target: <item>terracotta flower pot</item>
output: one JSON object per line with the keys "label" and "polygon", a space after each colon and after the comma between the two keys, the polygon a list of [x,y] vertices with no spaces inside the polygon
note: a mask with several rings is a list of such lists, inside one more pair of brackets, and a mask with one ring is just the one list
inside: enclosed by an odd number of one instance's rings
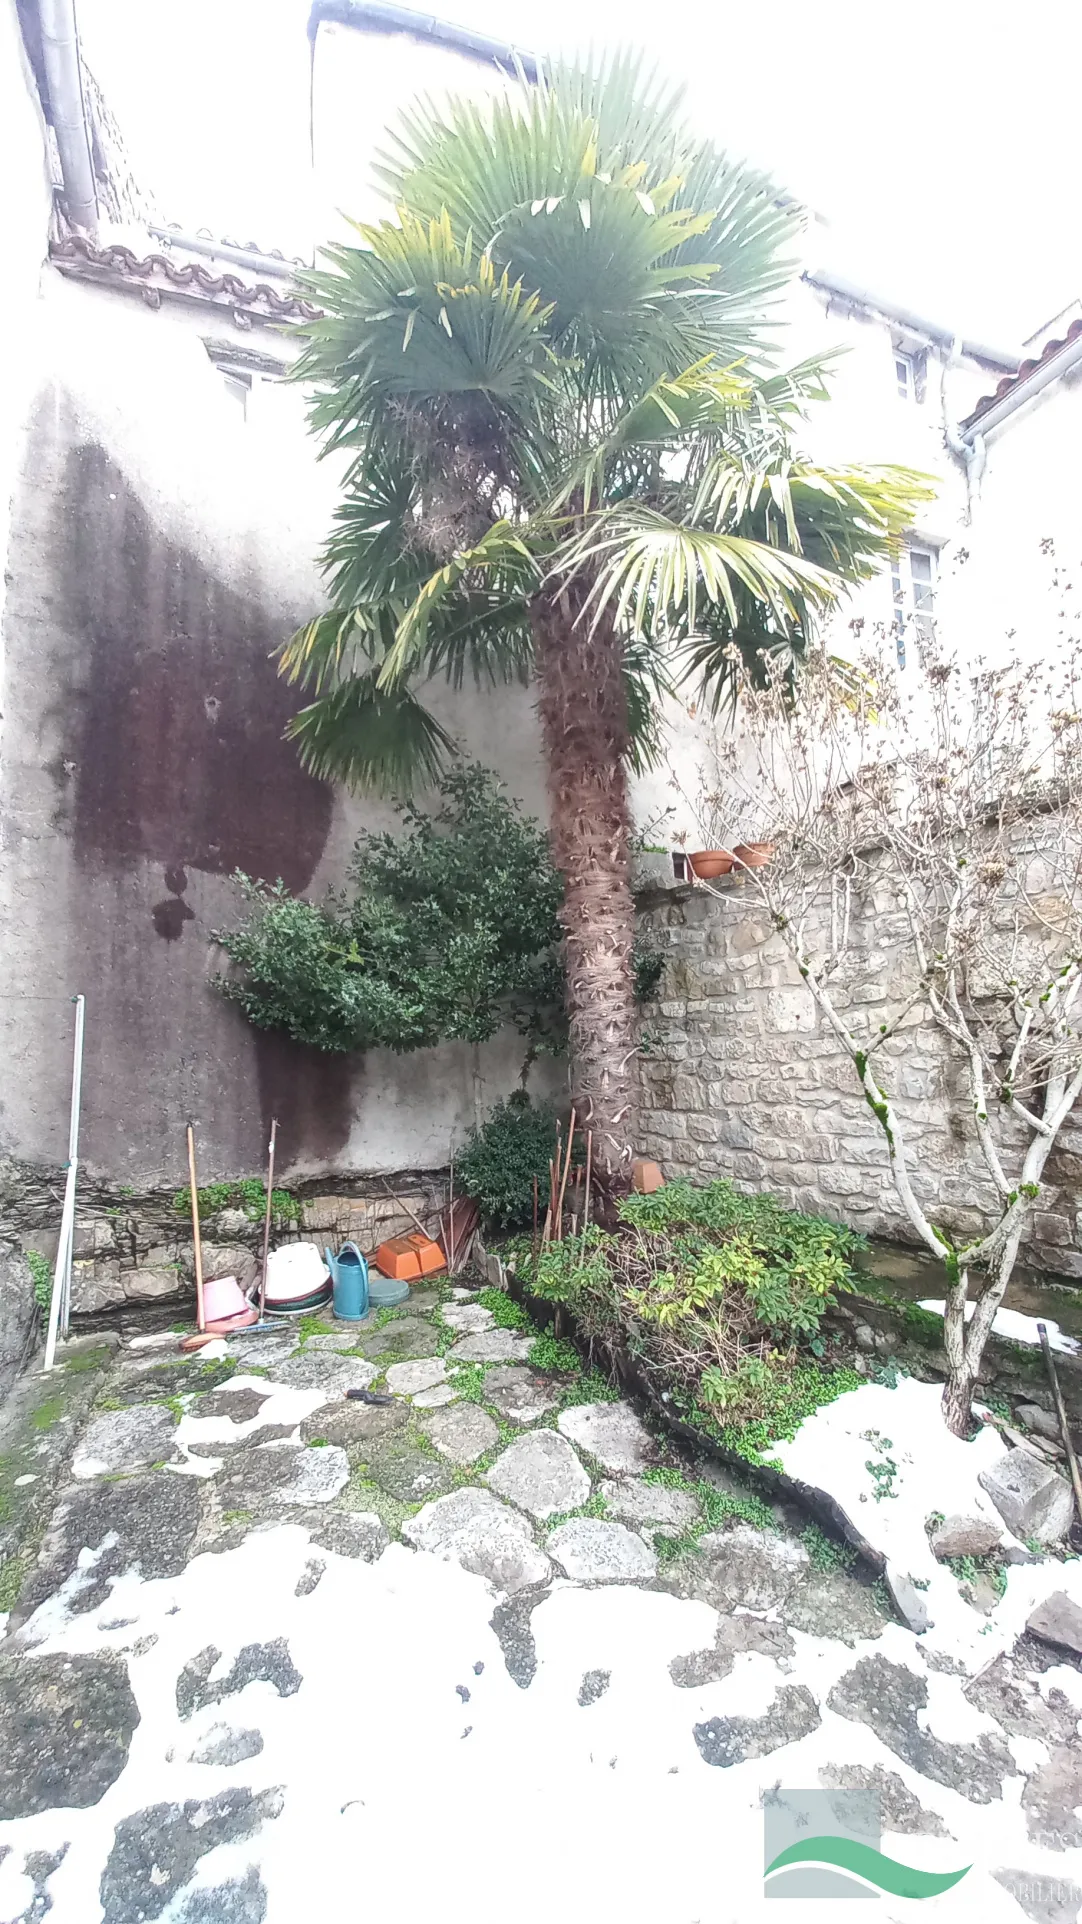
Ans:
{"label": "terracotta flower pot", "polygon": [[726,850],[705,850],[688,854],[686,858],[688,864],[696,877],[703,880],[714,879],[731,871],[733,866],[733,854]]}
{"label": "terracotta flower pot", "polygon": [[773,842],[763,841],[737,845],[733,852],[733,858],[736,863],[748,869],[756,869],[767,865],[773,856],[774,846]]}

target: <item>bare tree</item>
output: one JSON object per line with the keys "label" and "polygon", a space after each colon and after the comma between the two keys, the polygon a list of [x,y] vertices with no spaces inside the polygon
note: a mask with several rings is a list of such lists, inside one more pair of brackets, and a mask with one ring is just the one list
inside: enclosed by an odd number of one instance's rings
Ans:
{"label": "bare tree", "polygon": [[[959,665],[926,633],[917,637],[902,675],[886,637],[850,669],[821,653],[808,662],[795,703],[785,669],[764,657],[759,677],[737,662],[741,729],[717,743],[703,801],[729,820],[731,841],[767,836],[776,844],[768,866],[746,871],[745,889],[711,891],[744,907],[750,890],[766,908],[771,931],[781,935],[824,1022],[848,1058],[881,1132],[895,1189],[913,1230],[947,1268],[945,1419],[953,1432],[965,1435],[982,1353],[1042,1189],[1046,1161],[1082,1089],[1082,658],[1072,644],[1059,664]],[[891,1091],[927,1023],[935,1024],[960,1072],[971,1138],[997,1201],[977,1234],[956,1237],[923,1202],[918,1145]],[[866,965],[856,926],[866,928],[869,907],[894,956],[890,1011],[882,1021],[848,993]]]}

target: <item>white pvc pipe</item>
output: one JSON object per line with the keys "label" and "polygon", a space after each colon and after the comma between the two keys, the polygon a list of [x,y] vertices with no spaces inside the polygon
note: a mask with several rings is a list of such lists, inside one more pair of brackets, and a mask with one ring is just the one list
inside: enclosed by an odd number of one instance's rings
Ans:
{"label": "white pvc pipe", "polygon": [[46,1373],[54,1367],[58,1332],[66,1336],[70,1317],[70,1296],[74,1234],[74,1225],[85,1012],[85,998],[80,994],[74,998],[76,1008],[73,1062],[71,1108],[69,1122],[69,1149],[60,1235],[54,1272],[44,1366]]}

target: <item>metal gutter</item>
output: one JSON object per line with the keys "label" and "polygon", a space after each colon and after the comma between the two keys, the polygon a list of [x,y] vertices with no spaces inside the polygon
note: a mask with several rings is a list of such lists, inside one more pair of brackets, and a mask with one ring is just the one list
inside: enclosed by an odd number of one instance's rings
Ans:
{"label": "metal gutter", "polygon": [[233,244],[215,241],[202,236],[191,236],[176,229],[150,224],[147,230],[154,238],[210,258],[227,260],[256,271],[291,280],[310,263],[269,255]]}
{"label": "metal gutter", "polygon": [[48,115],[56,137],[63,179],[64,208],[71,225],[93,236],[97,226],[97,200],[91,154],[91,145],[82,90],[78,41],[73,0],[38,0],[43,63],[48,87]]}
{"label": "metal gutter", "polygon": [[494,65],[511,76],[520,74],[529,82],[537,82],[538,64],[536,57],[512,46],[437,18],[379,0],[313,0],[308,23],[308,38],[314,42],[319,25],[325,22],[344,25],[362,32],[403,34],[423,43],[438,45],[484,65]]}
{"label": "metal gutter", "polygon": [[1066,344],[1059,353],[1042,362],[1027,376],[1013,385],[1003,397],[962,424],[960,430],[962,440],[972,445],[982,442],[1011,415],[1054,381],[1063,377],[1082,364],[1082,336]]}
{"label": "metal gutter", "polygon": [[1021,356],[1010,354],[975,341],[958,337],[954,330],[921,316],[911,309],[881,297],[855,283],[821,269],[804,271],[802,279],[808,284],[893,320],[945,347],[954,346],[966,357],[1013,374],[1021,364]]}

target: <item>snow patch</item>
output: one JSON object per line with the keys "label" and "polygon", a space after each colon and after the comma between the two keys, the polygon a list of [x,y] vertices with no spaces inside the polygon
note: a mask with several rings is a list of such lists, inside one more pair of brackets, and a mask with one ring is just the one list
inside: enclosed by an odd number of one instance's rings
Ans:
{"label": "snow patch", "polygon": [[[1038,1319],[1018,1311],[1001,1307],[996,1312],[992,1326],[993,1334],[1032,1346],[1040,1346]],[[1044,1323],[1051,1348],[1069,1354],[1077,1353],[1082,1346],[1079,1341],[1063,1332],[1059,1324],[1054,1319],[1044,1318]],[[946,1311],[943,1299],[922,1299],[918,1306],[922,1309],[942,1317]],[[970,1320],[976,1306],[974,1301],[967,1301],[965,1308],[966,1322]]]}
{"label": "snow patch", "polygon": [[894,1388],[870,1383],[847,1393],[807,1417],[791,1441],[775,1443],[768,1452],[790,1477],[829,1494],[871,1549],[919,1584],[933,1623],[920,1642],[959,1659],[970,1670],[981,1668],[1017,1639],[1037,1602],[1060,1588],[1082,1602],[1082,1561],[1021,1563],[1008,1569],[1006,1593],[987,1619],[964,1600],[953,1573],[933,1556],[925,1524],[935,1514],[981,1516],[1000,1528],[1003,1545],[1022,1551],[977,1479],[1003,1452],[1003,1443],[991,1428],[982,1428],[970,1442],[954,1436],[943,1421],[940,1386],[902,1377]]}

